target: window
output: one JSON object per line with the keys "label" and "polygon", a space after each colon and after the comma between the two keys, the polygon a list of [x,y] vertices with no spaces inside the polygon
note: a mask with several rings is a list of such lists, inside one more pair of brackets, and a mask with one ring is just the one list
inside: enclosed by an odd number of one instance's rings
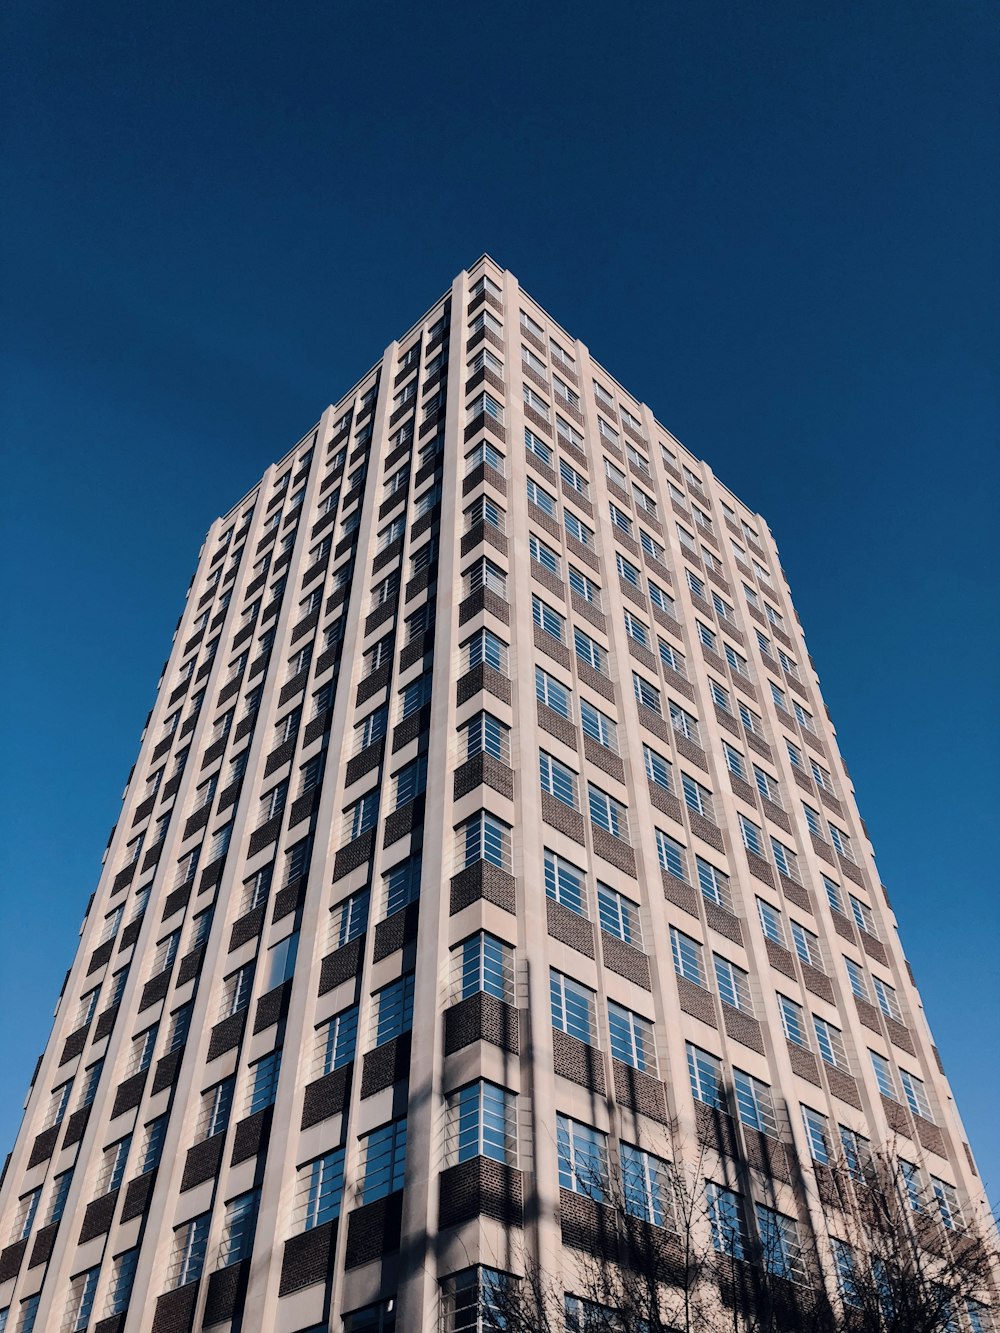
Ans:
{"label": "window", "polygon": [[350,896],[332,908],[329,944],[330,949],[338,949],[367,931],[370,897],[370,891],[366,888]]}
{"label": "window", "polygon": [[759,857],[763,858],[764,852],[763,834],[761,828],[738,812],[738,816],[745,849]]}
{"label": "window", "polygon": [[680,706],[671,700],[669,704],[669,709],[671,724],[675,733],[691,741],[696,745],[700,745],[700,733],[697,719]]}
{"label": "window", "polygon": [[911,1209],[915,1212],[924,1212],[924,1189],[920,1176],[920,1172],[916,1165],[903,1159],[898,1159],[899,1170]]}
{"label": "window", "polygon": [[656,828],[656,836],[658,858],[661,869],[665,870],[676,878],[684,881],[688,881],[687,856],[685,847],[660,829]]}
{"label": "window", "polygon": [[696,624],[696,631],[699,639],[705,648],[713,652],[717,652],[718,644],[718,638],[715,632],[712,630],[701,621],[697,619]]}
{"label": "window", "polygon": [[198,1124],[196,1131],[196,1142],[211,1138],[225,1130],[228,1126],[232,1105],[235,1081],[232,1076],[216,1084],[202,1093]]}
{"label": "window", "polygon": [[626,608],[623,613],[626,633],[634,642],[647,649],[650,641],[648,626],[632,612]]}
{"label": "window", "polygon": [[563,1188],[600,1202],[606,1202],[609,1185],[607,1138],[606,1134],[560,1113],[557,1117],[557,1145],[559,1184]]}
{"label": "window", "polygon": [[749,1239],[741,1195],[709,1181],[706,1185],[706,1194],[713,1246],[717,1252],[742,1260],[747,1258],[749,1251]]}
{"label": "window", "polygon": [[535,672],[536,692],[537,699],[558,714],[567,719],[571,718],[569,690],[552,676],[541,668],[536,666]]}
{"label": "window", "polygon": [[270,991],[290,978],[294,971],[299,939],[299,933],[295,931],[268,948],[264,978],[264,992]]}
{"label": "window", "polygon": [[524,434],[526,451],[535,455],[546,465],[550,465],[553,451],[551,447],[526,427]]}
{"label": "window", "polygon": [[877,939],[878,934],[872,909],[854,895],[850,895],[850,902],[854,919],[859,929],[864,933]]}
{"label": "window", "polygon": [[564,642],[564,618],[544,602],[536,595],[532,595],[532,611],[534,624],[560,642]]}
{"label": "window", "polygon": [[[279,815],[283,809],[286,801],[288,786],[287,780],[278,783],[262,796],[260,800],[259,821],[262,824]],[[214,860],[214,856],[209,859]]]}
{"label": "window", "polygon": [[733,672],[745,679],[749,679],[750,675],[746,658],[735,651],[728,643],[724,643],[724,653],[727,661]]}
{"label": "window", "polygon": [[[466,421],[470,422],[480,415],[485,415],[502,424],[504,420],[504,406],[489,393],[484,391],[478,395],[468,404],[466,412]],[[479,452],[480,457],[476,458],[476,463],[487,461],[492,466],[496,466],[487,455],[485,451],[489,450],[492,454],[498,454],[493,446],[484,441],[474,452],[466,457],[471,458]],[[502,471],[502,456],[498,455],[501,459],[501,464],[497,470]]]}
{"label": "window", "polygon": [[513,1167],[517,1165],[516,1095],[497,1084],[480,1079],[450,1094],[446,1103],[447,1124],[446,1137],[446,1151],[451,1165],[478,1157],[485,1157]]}
{"label": "window", "polygon": [[544,878],[547,898],[559,903],[582,916],[588,916],[585,876],[585,872],[578,867],[546,848],[544,852]]}
{"label": "window", "polygon": [[511,945],[486,932],[481,931],[461,942],[453,951],[452,960],[455,999],[465,999],[479,992],[489,994],[509,1004],[514,1000],[514,951]]}
{"label": "window", "polygon": [[589,484],[586,478],[567,462],[561,459],[559,465],[560,478],[572,490],[584,497],[589,496]]}
{"label": "window", "polygon": [[347,1066],[353,1062],[356,1052],[358,1017],[358,1009],[356,1005],[341,1011],[317,1029],[318,1045],[317,1077],[322,1077],[336,1069]]}
{"label": "window", "polygon": [[525,383],[522,392],[523,401],[527,408],[532,409],[547,422],[550,420],[550,410],[548,404],[531,388]]}
{"label": "window", "polygon": [[783,712],[788,712],[787,696],[783,690],[772,681],[768,681],[772,699],[778,709]]}
{"label": "window", "polygon": [[492,591],[502,598],[506,598],[506,572],[492,560],[484,556],[463,572],[464,588],[464,595],[469,596],[482,590]]}
{"label": "window", "polygon": [[914,1075],[901,1068],[900,1077],[906,1100],[914,1114],[926,1120],[933,1122],[934,1118],[924,1082]]}
{"label": "window", "polygon": [[62,1326],[63,1333],[83,1333],[87,1329],[91,1319],[100,1272],[99,1265],[75,1276],[71,1279],[65,1317]]}
{"label": "window", "polygon": [[819,1017],[813,1014],[813,1025],[819,1051],[824,1061],[829,1064],[845,1071],[850,1071],[841,1030]]}
{"label": "window", "polygon": [[557,576],[560,576],[560,559],[555,551],[537,538],[534,534],[529,534],[529,552],[531,560],[543,567],[547,571]]}
{"label": "window", "polygon": [[612,524],[615,529],[627,535],[631,536],[633,529],[633,521],[628,515],[613,502],[609,502],[609,511]]}
{"label": "window", "polygon": [[601,928],[607,933],[637,948],[642,948],[639,912],[638,905],[608,885],[598,881],[597,886],[598,911]]}
{"label": "window", "polygon": [[681,776],[683,793],[685,802],[689,809],[709,820],[714,820],[714,811],[712,794],[709,790],[686,773],[682,772]]}
{"label": "window", "polygon": [[705,987],[706,981],[703,957],[704,949],[702,944],[671,925],[670,930],[671,947],[675,971],[677,975],[685,978],[700,987]]}
{"label": "window", "polygon": [[613,1058],[641,1071],[656,1074],[657,1067],[652,1022],[644,1017],[614,1002],[608,1000],[608,1017],[610,1036],[610,1048]]}
{"label": "window", "polygon": [[801,1005],[778,992],[777,998],[784,1031],[789,1042],[808,1049],[810,1045],[804,1011]]}
{"label": "window", "polygon": [[732,1075],[733,1089],[736,1099],[736,1111],[744,1125],[777,1139],[777,1121],[775,1117],[775,1108],[768,1085],[740,1069],[733,1069]]}
{"label": "window", "polygon": [[832,795],[834,794],[834,788],[832,778],[829,772],[810,757],[810,769],[813,777],[819,788]]}
{"label": "window", "polygon": [[554,516],[556,512],[556,502],[555,498],[535,482],[530,475],[527,479],[527,499],[548,516]]}
{"label": "window", "polygon": [[411,1029],[412,1022],[414,977],[412,973],[403,976],[375,992],[374,1003],[373,1045],[377,1047]]}
{"label": "window", "polygon": [[343,1185],[344,1148],[337,1148],[299,1168],[296,1193],[296,1203],[293,1215],[293,1226],[296,1233],[311,1230],[339,1216],[342,1203]]}
{"label": "window", "polygon": [[741,721],[746,731],[761,736],[763,732],[762,719],[740,700],[738,704],[738,709]]}
{"label": "window", "polygon": [[419,853],[408,858],[382,875],[384,916],[390,916],[418,898],[420,890],[422,859]]}
{"label": "window", "polygon": [[801,1109],[805,1133],[813,1161],[830,1166],[832,1158],[828,1117],[802,1104]]}
{"label": "window", "polygon": [[696,864],[698,880],[703,896],[732,914],[732,899],[728,875],[696,855]]}
{"label": "window", "polygon": [[962,1215],[957,1192],[954,1186],[932,1175],[930,1179],[931,1189],[937,1203],[940,1216],[945,1227],[951,1231],[962,1224]]}
{"label": "window", "polygon": [[883,1013],[888,1017],[899,1023],[903,1021],[901,1009],[895,989],[873,973],[872,983],[877,1002]]}
{"label": "window", "polygon": [[596,1019],[596,993],[571,977],[550,968],[550,996],[553,1027],[589,1045],[598,1046]]}
{"label": "window", "polygon": [[554,797],[574,809],[578,809],[577,782],[577,774],[545,751],[539,751],[539,766],[541,787],[542,791]]}
{"label": "window", "polygon": [[471,670],[479,666],[487,666],[505,675],[507,671],[508,657],[508,645],[489,630],[484,628],[463,644],[461,648],[465,670]]}
{"label": "window", "polygon": [[620,1146],[620,1157],[624,1208],[627,1213],[660,1227],[669,1227],[673,1214],[673,1182],[670,1165],[665,1161],[638,1147],[623,1142]]}
{"label": "window", "polygon": [[110,1278],[105,1313],[106,1317],[123,1313],[129,1306],[139,1251],[137,1246],[115,1257]]}
{"label": "window", "polygon": [[690,1043],[686,1043],[687,1061],[692,1094],[695,1099],[713,1108],[725,1111],[728,1109],[725,1094],[721,1062],[719,1058]]}
{"label": "window", "polygon": [[644,744],[643,749],[645,770],[650,781],[668,791],[672,791],[672,764],[660,754]]}
{"label": "window", "polygon": [[793,710],[796,718],[803,728],[811,733],[815,733],[815,727],[813,715],[800,705],[797,700],[793,700]]}
{"label": "window", "polygon": [[592,547],[594,544],[595,532],[580,520],[569,509],[564,506],[564,527],[567,533],[568,537],[575,540],[585,547]]}
{"label": "window", "polygon": [[205,1213],[192,1219],[174,1231],[174,1245],[167,1275],[167,1289],[172,1290],[198,1280],[202,1274],[207,1246],[210,1221],[210,1213]]}
{"label": "window", "polygon": [[887,1059],[879,1054],[870,1050],[869,1053],[877,1084],[882,1095],[894,1101],[900,1101],[899,1094],[892,1069]]}
{"label": "window", "polygon": [[770,842],[773,856],[779,872],[787,878],[796,882],[801,882],[796,853],[791,849],[772,836]]}
{"label": "window", "polygon": [[224,979],[222,997],[220,1008],[220,1020],[229,1017],[247,1007],[253,982],[253,964],[246,964]]}
{"label": "window", "polygon": [[846,915],[840,887],[824,874],[822,878],[828,901],[832,911],[840,915]]}
{"label": "window", "polygon": [[[685,567],[686,580],[690,591],[694,597],[703,600],[705,599],[705,586],[704,581],[693,573],[690,569]],[[699,623],[699,630],[706,628]],[[711,643],[706,646],[713,646]],[[711,630],[706,632],[711,634]],[[712,639],[716,636],[711,635]]]}
{"label": "window", "polygon": [[590,604],[597,607],[601,607],[601,588],[588,576],[571,564],[568,568],[568,574],[571,590]]}
{"label": "window", "polygon": [[593,639],[579,628],[574,628],[574,645],[577,658],[586,665],[601,674],[606,674],[606,665],[607,651]]}
{"label": "window", "polygon": [[556,421],[556,430],[561,442],[570,446],[579,452],[583,452],[585,447],[584,438],[578,430],[557,414]]}
{"label": "window", "polygon": [[686,665],[684,656],[662,638],[658,637],[659,656],[664,666],[682,676],[686,676]]}
{"label": "window", "polygon": [[249,1066],[249,1083],[246,1091],[244,1113],[247,1116],[258,1113],[274,1103],[280,1071],[282,1053],[279,1047]]}
{"label": "window", "polygon": [[646,708],[662,717],[660,694],[658,689],[637,673],[633,673],[633,683],[635,696],[640,706]]}
{"label": "window", "polygon": [[42,1192],[41,1185],[23,1196],[19,1200],[10,1236],[10,1245],[24,1239],[30,1235],[34,1222]]}
{"label": "window", "polygon": [[407,1119],[403,1117],[372,1131],[361,1138],[360,1163],[361,1179],[360,1198],[361,1204],[366,1204],[402,1189],[404,1183],[407,1139]]}
{"label": "window", "polygon": [[375,826],[378,819],[378,808],[379,798],[377,788],[365,794],[345,810],[345,824],[349,831],[348,837],[352,842],[362,834]]}
{"label": "window", "polygon": [[618,552],[616,552],[616,567],[621,578],[632,587],[641,588],[640,570]]}
{"label": "window", "polygon": [[426,755],[420,755],[392,776],[393,790],[393,808],[398,810],[415,799],[426,790],[427,759]]}
{"label": "window", "polygon": [[818,936],[804,927],[798,922],[790,920],[790,931],[795,950],[802,962],[823,972],[823,959]]}
{"label": "window", "polygon": [[794,1282],[805,1282],[807,1278],[804,1255],[798,1232],[798,1224],[794,1219],[757,1203],[754,1208],[761,1243],[763,1264],[767,1270],[780,1278]]}
{"label": "window", "polygon": [[388,718],[388,708],[384,704],[369,714],[354,727],[354,752],[358,753],[381,738],[386,734]]}
{"label": "window", "polygon": [[753,1014],[753,1006],[749,981],[749,973],[718,954],[713,954],[713,961],[718,991],[723,1002],[734,1008]]}
{"label": "window", "polygon": [[841,1146],[848,1171],[856,1181],[864,1180],[871,1163],[870,1141],[848,1127],[841,1125],[838,1127]]}
{"label": "window", "polygon": [[390,633],[365,651],[364,656],[366,666],[365,675],[369,676],[390,662],[392,655],[392,636]]}
{"label": "window", "polygon": [[727,742],[723,741],[723,747],[726,763],[729,770],[733,775],[745,781],[746,777],[745,762],[742,754]]}
{"label": "window", "polygon": [[627,808],[608,793],[588,782],[588,804],[591,821],[596,825],[604,829],[615,837],[627,842],[629,837],[628,815]]}
{"label": "window", "polygon": [[258,1190],[252,1190],[229,1201],[226,1205],[219,1255],[219,1267],[226,1267],[248,1258],[252,1250],[259,1197]]}
{"label": "window", "polygon": [[458,829],[462,864],[466,867],[482,860],[509,871],[511,866],[511,827],[483,809]]}
{"label": "window", "polygon": [[372,587],[370,604],[372,611],[394,600],[399,589],[400,575],[398,570],[394,570],[387,576],[381,580]]}
{"label": "window", "polygon": [[676,618],[675,612],[676,608],[674,599],[652,580],[648,579],[647,584],[652,604],[657,607],[671,617]]}
{"label": "window", "polygon": [[802,807],[807,826],[811,835],[821,840],[825,841],[825,833],[822,819],[818,811],[805,802],[802,802]]}
{"label": "window", "polygon": [[777,781],[754,763],[753,768],[755,782],[760,795],[766,800],[777,806],[781,807],[780,790]]}
{"label": "window", "polygon": [[860,965],[853,960],[845,956],[844,960],[850,986],[855,997],[868,1002],[870,998],[867,984],[864,972]]}

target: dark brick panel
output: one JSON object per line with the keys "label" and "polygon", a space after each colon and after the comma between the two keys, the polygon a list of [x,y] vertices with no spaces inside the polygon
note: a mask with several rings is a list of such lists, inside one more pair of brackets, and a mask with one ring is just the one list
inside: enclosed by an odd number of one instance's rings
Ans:
{"label": "dark brick panel", "polygon": [[28,1267],[32,1268],[48,1261],[52,1253],[59,1224],[55,1222],[39,1230],[36,1234]]}
{"label": "dark brick panel", "polygon": [[518,1009],[487,992],[477,992],[447,1009],[445,1013],[444,1049],[447,1056],[477,1041],[482,1040],[516,1055],[520,1049]]}
{"label": "dark brick panel", "polygon": [[647,990],[651,989],[648,958],[643,952],[633,946],[606,933],[601,934],[603,963],[606,967],[632,981]]}
{"label": "dark brick panel", "polygon": [[725,1030],[731,1039],[763,1055],[765,1051],[760,1023],[750,1015],[723,1002],[722,1008]]}
{"label": "dark brick panel", "polygon": [[399,1249],[402,1211],[402,1190],[356,1209],[349,1215],[344,1268],[351,1269],[380,1258]]}
{"label": "dark brick panel", "polygon": [[605,1094],[606,1086],[603,1054],[600,1050],[557,1029],[553,1033],[553,1046],[554,1068],[556,1073],[601,1095]]}
{"label": "dark brick panel", "polygon": [[718,1027],[713,996],[711,992],[678,974],[675,978],[677,985],[681,1010],[713,1027]]}
{"label": "dark brick panel", "polygon": [[165,998],[170,988],[171,970],[168,968],[146,983],[142,992],[138,1009],[140,1013]]}
{"label": "dark brick panel", "polygon": [[407,1032],[382,1044],[365,1054],[362,1067],[361,1098],[368,1097],[409,1077],[411,1034]]}
{"label": "dark brick panel", "polygon": [[182,1045],[161,1058],[156,1067],[151,1088],[151,1092],[153,1095],[173,1085],[176,1080],[185,1049]]}
{"label": "dark brick panel", "polygon": [[612,1060],[615,1098],[619,1105],[628,1107],[663,1124],[668,1123],[668,1115],[665,1085],[658,1079],[619,1060]]}
{"label": "dark brick panel", "polygon": [[90,1025],[85,1025],[69,1035],[65,1041],[59,1062],[61,1066],[82,1053],[86,1045]]}
{"label": "dark brick panel", "polygon": [[336,852],[333,874],[334,881],[343,877],[355,869],[371,861],[375,847],[375,829],[370,829]]}
{"label": "dark brick panel", "polygon": [[255,1034],[265,1030],[279,1021],[287,1011],[292,982],[290,978],[260,997],[257,1004],[253,1028]]}
{"label": "dark brick panel", "polygon": [[220,1055],[238,1046],[242,1038],[246,1022],[247,1012],[245,1009],[232,1015],[215,1025],[212,1030],[207,1059],[211,1061]]}
{"label": "dark brick panel", "polygon": [[156,1171],[151,1171],[130,1181],[126,1189],[120,1221],[125,1222],[144,1213],[149,1204],[156,1178]]}
{"label": "dark brick panel", "polygon": [[580,1194],[560,1189],[560,1217],[562,1241],[568,1247],[588,1251],[593,1254],[603,1256],[615,1253],[617,1245],[617,1221],[614,1211]]}
{"label": "dark brick panel", "polygon": [[82,1244],[110,1230],[120,1191],[114,1190],[94,1200],[87,1206],[78,1243]]}
{"label": "dark brick panel", "polygon": [[6,1247],[0,1253],[0,1282],[5,1282],[17,1276],[30,1238],[26,1237]]}
{"label": "dark brick panel", "polygon": [[230,953],[248,941],[260,935],[265,921],[267,904],[263,903],[236,920],[233,924],[229,947]]}
{"label": "dark brick panel", "polygon": [[119,1084],[116,1093],[111,1118],[113,1119],[128,1110],[138,1106],[142,1099],[148,1072],[148,1070],[136,1074]]}
{"label": "dark brick panel", "polygon": [[293,1237],[285,1243],[279,1286],[279,1296],[285,1296],[319,1282],[326,1281],[332,1270],[338,1223],[334,1220]]}
{"label": "dark brick panel", "polygon": [[450,884],[450,914],[454,915],[470,904],[480,900],[489,901],[511,913],[516,912],[516,882],[513,876],[488,862],[481,861],[473,864],[452,878]]}
{"label": "dark brick panel", "polygon": [[269,1106],[236,1123],[234,1131],[231,1165],[235,1165],[257,1155],[266,1147],[269,1137],[274,1107]]}
{"label": "dark brick panel", "polygon": [[95,1031],[95,1040],[98,1040],[110,1034],[113,1029],[119,1010],[119,1006],[115,1005],[102,1012],[98,1019]]}
{"label": "dark brick panel", "polygon": [[357,976],[361,969],[363,957],[364,936],[358,936],[322,960],[319,995],[323,995],[336,986]]}
{"label": "dark brick panel", "polygon": [[199,1282],[192,1282],[158,1297],[152,1325],[152,1333],[189,1333],[193,1326],[195,1312],[198,1296]]}
{"label": "dark brick panel", "polygon": [[387,957],[397,950],[416,940],[419,914],[419,902],[413,902],[376,925],[375,932],[373,961],[378,962]]}
{"label": "dark brick panel", "polygon": [[196,1144],[188,1151],[185,1161],[180,1189],[182,1193],[207,1180],[215,1178],[219,1172],[225,1140],[225,1133],[218,1133]]}
{"label": "dark brick panel", "polygon": [[505,1164],[485,1157],[477,1156],[446,1169],[440,1175],[440,1195],[439,1226],[446,1228],[484,1216],[491,1217],[507,1225],[521,1225],[523,1220],[523,1186],[521,1172]]}
{"label": "dark brick panel", "polygon": [[301,1129],[305,1129],[343,1111],[348,1101],[353,1066],[348,1065],[334,1070],[305,1087]]}
{"label": "dark brick panel", "polygon": [[546,899],[548,934],[591,958],[595,958],[594,926],[586,918],[552,899]]}

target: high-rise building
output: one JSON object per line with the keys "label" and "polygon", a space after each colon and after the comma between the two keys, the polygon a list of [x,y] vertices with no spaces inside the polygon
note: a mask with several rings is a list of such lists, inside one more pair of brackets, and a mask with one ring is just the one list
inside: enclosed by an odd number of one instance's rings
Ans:
{"label": "high-rise building", "polygon": [[944,1222],[982,1203],[974,1162],[922,1009],[769,529],[525,293],[485,256],[207,533],[186,601],[5,1176],[0,1211],[0,1329],[26,1330],[418,1330],[475,1328],[466,1296],[529,1256],[573,1292],[571,1252],[588,1247],[614,1176],[627,1208],[665,1224],[664,1172],[700,1147],[715,1207],[743,1236],[775,1224],[790,1254],[802,1235],[825,1235],[824,1173],[837,1145],[895,1142]]}

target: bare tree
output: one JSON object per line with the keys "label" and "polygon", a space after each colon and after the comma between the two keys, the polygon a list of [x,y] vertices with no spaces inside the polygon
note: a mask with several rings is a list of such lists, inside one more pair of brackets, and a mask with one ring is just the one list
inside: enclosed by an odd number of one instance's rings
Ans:
{"label": "bare tree", "polygon": [[990,1333],[989,1312],[997,1303],[998,1247],[993,1221],[972,1222],[920,1196],[894,1151],[873,1153],[860,1168],[843,1160],[815,1169],[829,1235],[790,1242],[780,1215],[759,1207],[753,1235],[743,1219],[727,1219],[705,1180],[700,1156],[684,1175],[671,1168],[668,1207],[662,1194],[657,1204],[623,1172],[614,1180],[607,1171],[579,1183],[578,1210],[562,1219],[563,1241],[572,1250],[571,1277],[544,1272],[526,1252],[518,1253],[519,1279],[497,1274],[478,1282],[475,1297],[481,1329],[494,1333],[964,1333]]}

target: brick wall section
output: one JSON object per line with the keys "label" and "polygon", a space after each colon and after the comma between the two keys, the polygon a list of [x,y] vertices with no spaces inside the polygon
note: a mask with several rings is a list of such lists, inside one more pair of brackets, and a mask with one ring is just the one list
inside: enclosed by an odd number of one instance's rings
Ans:
{"label": "brick wall section", "polygon": [[345,1260],[345,1268],[358,1267],[399,1249],[402,1206],[402,1190],[354,1210],[349,1216]]}
{"label": "brick wall section", "polygon": [[603,1054],[600,1050],[559,1030],[553,1030],[553,1061],[556,1074],[560,1075],[603,1096],[606,1090]]}
{"label": "brick wall section", "polygon": [[809,1051],[795,1043],[786,1042],[786,1046],[793,1071],[804,1079],[817,1087],[822,1086],[816,1057]]}
{"label": "brick wall section", "polygon": [[325,1281],[330,1270],[336,1242],[337,1222],[333,1220],[293,1237],[286,1242],[282,1262],[279,1290],[279,1295],[284,1296],[319,1282]]}
{"label": "brick wall section", "polygon": [[217,1175],[221,1164],[225,1138],[225,1133],[218,1133],[196,1144],[187,1152],[180,1188],[182,1193]]}
{"label": "brick wall section", "polygon": [[485,1157],[477,1156],[444,1170],[440,1177],[440,1203],[439,1224],[443,1229],[482,1216],[491,1217],[507,1225],[521,1225],[523,1217],[523,1186],[521,1172],[505,1164]]}
{"label": "brick wall section", "polygon": [[563,1245],[598,1255],[607,1255],[615,1253],[617,1237],[617,1221],[614,1211],[580,1194],[561,1188],[560,1193],[560,1220]]}
{"label": "brick wall section", "polygon": [[592,924],[578,913],[551,899],[546,899],[548,934],[591,958],[595,958],[594,928]]}
{"label": "brick wall section", "polygon": [[238,1122],[235,1127],[233,1138],[233,1150],[230,1165],[235,1165],[259,1154],[267,1146],[273,1114],[273,1107],[269,1106]]}
{"label": "brick wall section", "polygon": [[668,1116],[665,1086],[660,1080],[619,1060],[612,1060],[612,1064],[615,1098],[620,1106],[626,1106],[664,1124],[668,1123]]}
{"label": "brick wall section", "polygon": [[322,959],[319,992],[321,996],[338,985],[357,976],[361,969],[365,942],[365,935],[357,937]]}
{"label": "brick wall section", "polygon": [[601,941],[603,962],[606,967],[634,982],[647,990],[651,990],[649,967],[649,961],[646,955],[638,949],[614,936],[602,932]]}
{"label": "brick wall section", "polygon": [[450,914],[454,915],[474,902],[483,900],[493,903],[511,913],[516,911],[516,881],[510,874],[486,861],[478,861],[452,878],[450,884]]}
{"label": "brick wall section", "polygon": [[513,770],[490,754],[482,753],[468,760],[457,769],[454,776],[454,798],[457,800],[480,786],[487,786],[497,791],[509,799],[513,799],[514,789]]}
{"label": "brick wall section", "polygon": [[249,1258],[217,1270],[209,1277],[203,1326],[207,1328],[232,1318],[243,1305],[249,1275],[250,1263]]}
{"label": "brick wall section", "polygon": [[396,912],[376,925],[375,931],[373,961],[378,962],[407,945],[416,941],[419,917],[419,902],[417,901]]}
{"label": "brick wall section", "polygon": [[447,1056],[481,1039],[515,1055],[520,1051],[519,1011],[509,1004],[481,990],[445,1010],[444,1049]]}
{"label": "brick wall section", "polygon": [[120,1191],[114,1190],[89,1203],[85,1212],[79,1240],[80,1245],[99,1235],[103,1235],[110,1230]]}
{"label": "brick wall section", "polygon": [[714,997],[710,991],[692,982],[687,977],[675,976],[682,1011],[715,1028],[718,1027],[715,1010]]}
{"label": "brick wall section", "polygon": [[748,1014],[724,1003],[722,1007],[726,1034],[732,1039],[749,1048],[763,1055],[765,1050],[760,1023]]}
{"label": "brick wall section", "polygon": [[582,815],[557,798],[544,791],[541,794],[541,813],[543,821],[566,835],[581,845],[585,845],[585,825]]}
{"label": "brick wall section", "polygon": [[125,1222],[145,1213],[151,1198],[156,1178],[155,1169],[131,1180],[126,1188],[120,1221]]}
{"label": "brick wall section", "polygon": [[242,1038],[248,1012],[245,1009],[221,1021],[213,1027],[209,1044],[208,1057],[209,1062],[225,1052],[234,1048],[239,1045]]}
{"label": "brick wall section", "polygon": [[404,1033],[365,1053],[362,1066],[361,1098],[368,1097],[408,1077],[411,1039],[411,1033]]}
{"label": "brick wall section", "polygon": [[152,1333],[191,1333],[198,1296],[199,1283],[193,1282],[160,1296],[157,1300],[152,1326]]}
{"label": "brick wall section", "polygon": [[334,1070],[305,1087],[301,1128],[305,1129],[343,1111],[348,1099],[353,1069],[353,1065],[348,1065]]}

